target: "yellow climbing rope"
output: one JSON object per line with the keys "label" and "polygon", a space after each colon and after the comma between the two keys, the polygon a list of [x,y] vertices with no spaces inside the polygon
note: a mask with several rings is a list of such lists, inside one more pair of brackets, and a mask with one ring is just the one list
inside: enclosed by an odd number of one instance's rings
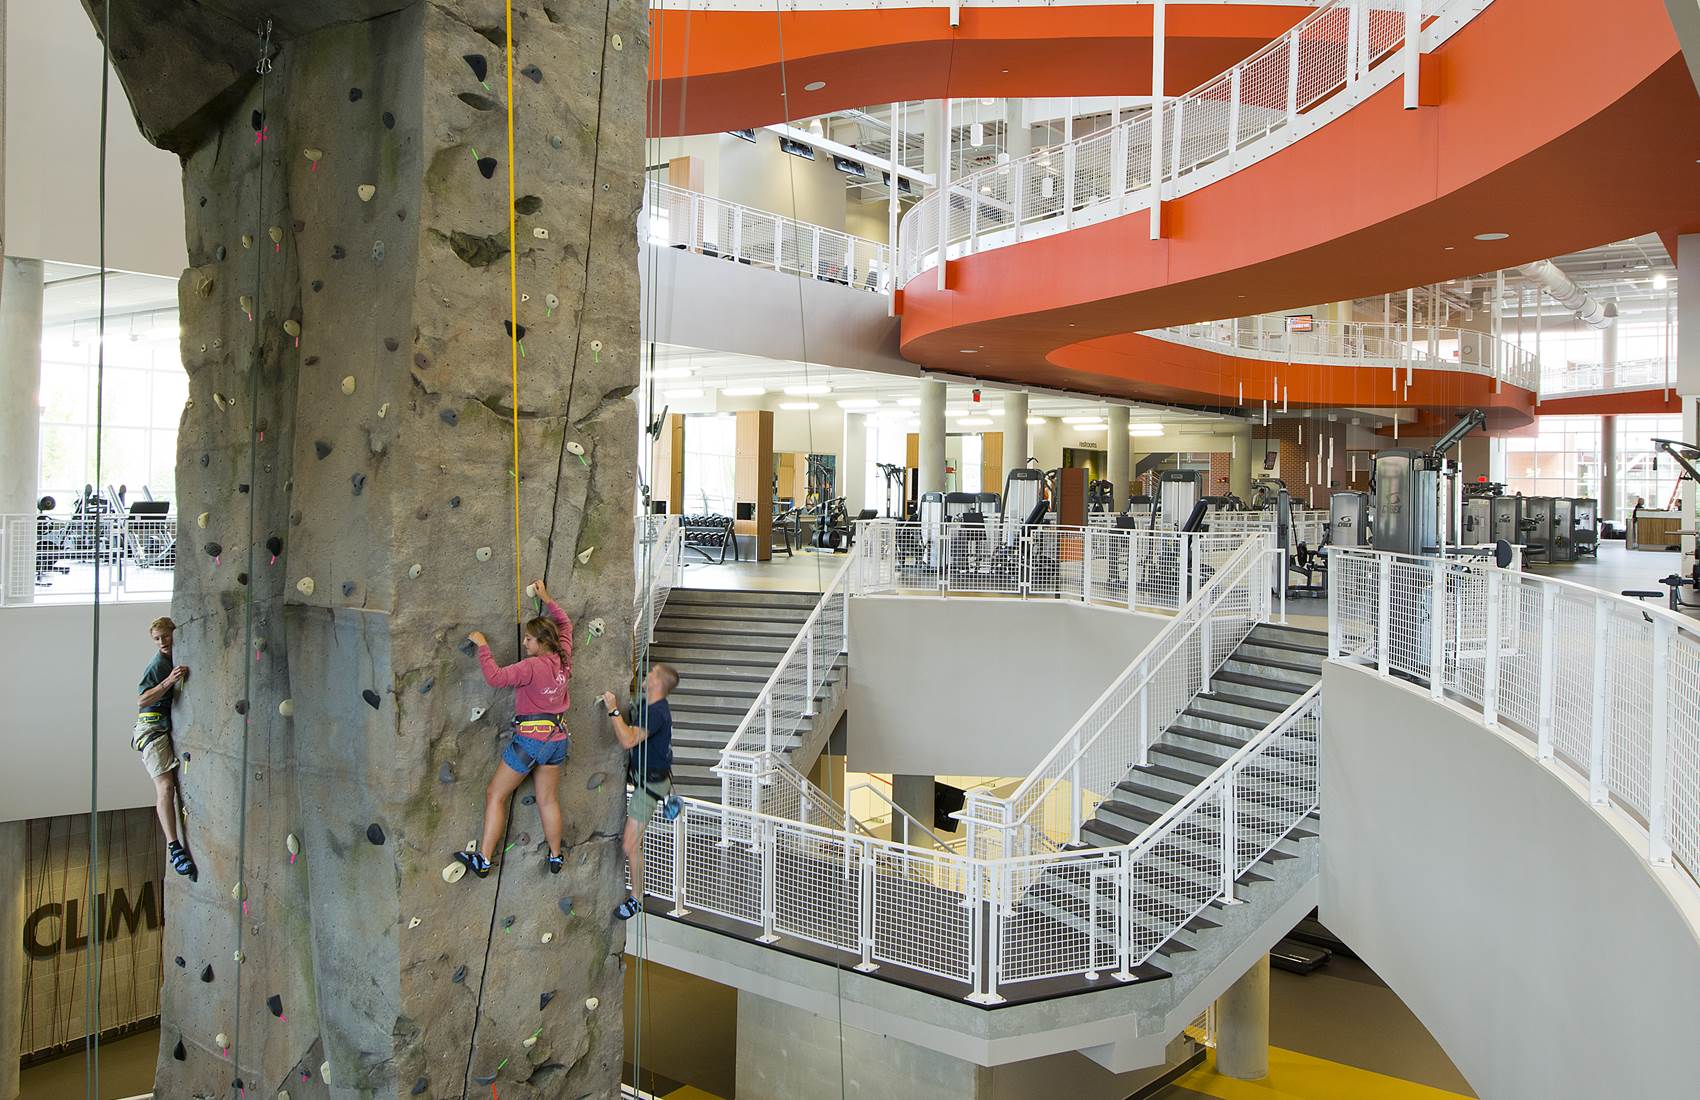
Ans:
{"label": "yellow climbing rope", "polygon": [[513,82],[513,0],[505,0],[506,35],[504,47],[506,74],[507,203],[509,242],[511,393],[512,419],[512,458],[513,516],[516,623],[524,622],[524,587],[521,560],[519,400],[519,362],[520,328],[518,318],[515,156]]}

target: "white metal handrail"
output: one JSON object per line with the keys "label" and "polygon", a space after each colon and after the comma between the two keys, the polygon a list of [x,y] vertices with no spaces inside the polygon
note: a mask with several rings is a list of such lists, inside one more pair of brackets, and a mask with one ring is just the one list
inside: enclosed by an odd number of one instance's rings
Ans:
{"label": "white metal handrail", "polygon": [[1370,367],[1390,370],[1386,388],[1396,393],[1409,381],[1408,370],[1440,370],[1484,375],[1532,392],[1542,385],[1534,349],[1519,349],[1515,342],[1473,330],[1441,326],[1312,320],[1308,331],[1289,333],[1284,315],[1263,315],[1149,330],[1142,334],[1155,339],[1273,362]]}
{"label": "white metal handrail", "polygon": [[855,595],[994,595],[1067,600],[1127,610],[1175,611],[1198,590],[1204,577],[1240,547],[1246,536],[1241,532],[1215,533],[1031,525],[994,519],[986,523],[926,523],[879,519],[860,522],[851,574]]}
{"label": "white metal handrail", "polygon": [[883,294],[888,289],[891,275],[889,247],[868,239],[651,180],[646,190],[644,238],[654,245],[680,249]]}
{"label": "white metal handrail", "polygon": [[104,515],[96,517],[0,514],[0,607],[57,602],[86,602],[98,592],[102,600],[171,600],[177,549],[177,516]]}
{"label": "white metal handrail", "polygon": [[[1241,511],[1211,510],[1203,521],[1210,534],[1232,536],[1239,542],[1253,535],[1277,532],[1277,513],[1273,508]],[[1295,508],[1291,509],[1290,543],[1295,545],[1301,542],[1312,548],[1319,546],[1328,530],[1330,514],[1326,509]]]}
{"label": "white metal handrail", "polygon": [[1615,363],[1609,378],[1603,363],[1566,363],[1544,369],[1541,376],[1541,393],[1545,396],[1639,389],[1673,388],[1675,381],[1670,360],[1663,356]]}
{"label": "white metal handrail", "polygon": [[[1149,208],[1158,191],[1163,202],[1183,195],[1286,148],[1401,77],[1404,66],[1393,62],[1405,40],[1407,0],[1328,0],[1282,36],[1188,94],[1164,103],[1155,157],[1151,112],[1091,135],[965,175],[922,199],[903,217],[899,235],[899,285],[940,262],[940,252],[952,259]],[[1492,0],[1423,0],[1419,49],[1433,50]],[[1154,163],[1159,166],[1158,187],[1151,186]],[[948,207],[947,222],[941,227],[941,207]]]}
{"label": "white metal handrail", "polygon": [[914,846],[792,817],[687,799],[679,818],[644,833],[647,893],[673,902],[673,916],[701,909],[757,930],[763,943],[789,937],[845,952],[862,972],[893,964],[962,983],[971,1002],[998,1003],[1003,986],[1068,976],[1097,980],[1106,972],[1124,982],[1205,907],[1219,899],[1235,899],[1236,880],[1302,823],[1318,806],[1320,787],[1319,693],[1314,687],[1128,846],[991,859]]}
{"label": "white metal handrail", "polygon": [[672,590],[680,581],[683,568],[683,530],[678,515],[651,515],[636,516],[634,538],[634,564],[638,590],[635,601],[634,638],[637,644],[640,669],[649,646],[653,643],[655,628]]}
{"label": "white metal handrail", "polygon": [[1505,728],[1533,742],[1538,760],[1567,771],[1586,785],[1594,806],[1617,805],[1646,829],[1646,857],[1655,865],[1679,864],[1692,882],[1700,871],[1700,684],[1700,624],[1667,610],[1562,580],[1495,568],[1478,560],[1416,557],[1339,548],[1330,554],[1329,656],[1428,685],[1432,697],[1469,703],[1489,728]]}
{"label": "white metal handrail", "polygon": [[922,837],[929,839],[935,848],[948,850],[953,846],[871,783],[859,783],[845,791],[845,801],[840,802],[801,773],[783,755],[763,753],[756,774],[767,790],[762,794],[760,809],[765,814],[806,823],[840,828],[843,832],[871,836],[877,836],[850,808],[850,795],[866,792],[885,804],[891,815],[890,839],[904,845],[914,844]]}
{"label": "white metal handrail", "polygon": [[1134,765],[1148,764],[1150,747],[1200,691],[1208,691],[1213,674],[1257,623],[1269,619],[1282,564],[1271,534],[1244,541],[1177,615],[1120,674],[1008,797],[999,797],[988,791],[970,791],[961,818],[968,824],[971,853],[1015,855],[1058,849],[1078,842],[1081,825]]}

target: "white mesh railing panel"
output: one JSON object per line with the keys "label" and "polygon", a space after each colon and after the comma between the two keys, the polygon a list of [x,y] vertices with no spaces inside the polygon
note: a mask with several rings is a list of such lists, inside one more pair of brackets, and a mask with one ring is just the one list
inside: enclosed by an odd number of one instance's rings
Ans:
{"label": "white mesh railing panel", "polygon": [[1011,983],[1107,969],[1118,957],[1119,898],[1116,877],[1120,864],[1115,852],[1013,864],[1006,873],[1006,889],[1015,899],[999,917],[999,960],[1001,981]]}
{"label": "white mesh railing panel", "polygon": [[685,832],[684,904],[691,909],[700,909],[760,927],[762,921],[762,853],[746,843],[722,843],[722,810],[694,802],[689,810]]}
{"label": "white mesh railing panel", "polygon": [[854,837],[801,827],[773,825],[770,831],[774,880],[772,891],[774,932],[851,952],[860,951],[862,905],[861,846]]}
{"label": "white mesh railing panel", "polygon": [[974,916],[967,863],[952,856],[924,855],[920,851],[873,843],[873,958],[964,982],[970,978],[972,920]]}
{"label": "white mesh railing panel", "polygon": [[1693,876],[1700,875],[1700,639],[1678,633],[1671,639],[1668,675],[1669,753],[1667,793],[1668,837],[1674,859]]}

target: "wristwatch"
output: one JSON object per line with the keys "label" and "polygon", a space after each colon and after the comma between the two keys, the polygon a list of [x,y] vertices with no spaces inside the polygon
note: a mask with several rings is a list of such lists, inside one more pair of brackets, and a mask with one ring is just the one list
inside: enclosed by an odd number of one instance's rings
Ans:
{"label": "wristwatch", "polygon": [[620,711],[616,709],[610,709],[607,713],[610,718],[618,718],[620,715]]}

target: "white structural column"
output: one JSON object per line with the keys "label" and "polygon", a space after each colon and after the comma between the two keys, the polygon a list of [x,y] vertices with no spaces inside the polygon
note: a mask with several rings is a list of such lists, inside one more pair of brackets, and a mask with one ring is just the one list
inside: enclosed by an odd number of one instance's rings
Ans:
{"label": "white structural column", "polygon": [[839,461],[838,491],[845,499],[847,508],[853,518],[858,511],[868,506],[866,481],[867,461],[867,422],[865,414],[846,412],[843,417],[843,437]]}
{"label": "white structural column", "polygon": [[1601,449],[1599,496],[1596,521],[1616,518],[1617,474],[1616,417],[1610,414],[1600,417]]}
{"label": "white structural column", "polygon": [[1026,156],[1032,151],[1031,134],[1026,115],[1026,101],[1021,99],[1006,100],[1006,129],[1005,138],[1007,154],[1012,161]]}
{"label": "white structural column", "polygon": [[0,1100],[16,1100],[20,1090],[21,1014],[23,1003],[23,975],[24,953],[22,949],[25,902],[25,821],[0,822],[0,943],[6,947],[0,954]]}
{"label": "white structural column", "polygon": [[920,427],[919,436],[919,492],[942,492],[945,487],[945,463],[946,441],[945,409],[946,389],[944,382],[925,378],[921,383]]}
{"label": "white structural column", "polygon": [[937,177],[940,194],[937,212],[938,220],[938,244],[937,289],[943,291],[947,289],[948,247],[950,236],[951,212],[952,138],[951,102],[948,98],[942,101],[942,135],[940,165]]}
{"label": "white structural column", "polygon": [[[1689,234],[1678,237],[1677,331],[1700,332],[1700,234]],[[1700,398],[1700,339],[1679,340],[1677,350],[1676,389],[1682,404],[1684,439],[1692,441],[1700,431],[1696,398]],[[1692,530],[1695,506],[1694,483],[1686,480],[1682,484],[1683,516],[1682,529]],[[1684,572],[1688,570],[1694,556],[1695,542],[1693,535],[1683,535]]]}
{"label": "white structural column", "polygon": [[1268,1076],[1268,1044],[1270,963],[1265,954],[1216,1001],[1217,1049],[1216,1069],[1221,1075],[1244,1080],[1257,1080]]}
{"label": "white structural column", "polygon": [[1008,393],[1004,399],[1005,414],[1003,418],[1003,471],[1006,483],[1009,471],[1025,467],[1029,452],[1029,428],[1027,422],[1029,415],[1029,396],[1024,392]]}
{"label": "white structural column", "polygon": [[1234,428],[1229,467],[1229,491],[1249,501],[1252,491],[1252,464],[1254,445],[1253,424],[1249,421],[1243,421]]}
{"label": "white structural column", "polygon": [[40,260],[5,258],[0,276],[0,514],[34,512],[38,489],[38,474],[43,283],[43,266]]}
{"label": "white structural column", "polygon": [[895,102],[890,105],[888,132],[888,158],[890,165],[888,190],[887,233],[887,250],[889,270],[885,274],[887,285],[888,316],[895,316],[895,296],[897,284],[895,264],[898,257],[900,203],[899,168],[902,158],[900,120],[903,104]]}
{"label": "white structural column", "polygon": [[1161,200],[1164,138],[1164,83],[1166,23],[1166,0],[1153,0],[1153,36],[1152,69],[1151,166],[1150,239],[1157,240],[1162,236]]}
{"label": "white structural column", "polygon": [[1609,390],[1615,389],[1619,346],[1617,323],[1612,323],[1600,331],[1602,343],[1602,388]]}
{"label": "white structural column", "polygon": [[[892,798],[896,805],[916,821],[930,830],[933,826],[935,802],[935,778],[931,775],[892,774]],[[912,846],[933,847],[933,840],[927,833],[919,830],[911,830],[908,841]],[[892,837],[901,839],[902,828],[894,821]]]}
{"label": "white structural column", "polygon": [[1107,479],[1112,483],[1114,507],[1117,513],[1125,509],[1131,480],[1129,426],[1129,409],[1123,405],[1111,404],[1108,410]]}

